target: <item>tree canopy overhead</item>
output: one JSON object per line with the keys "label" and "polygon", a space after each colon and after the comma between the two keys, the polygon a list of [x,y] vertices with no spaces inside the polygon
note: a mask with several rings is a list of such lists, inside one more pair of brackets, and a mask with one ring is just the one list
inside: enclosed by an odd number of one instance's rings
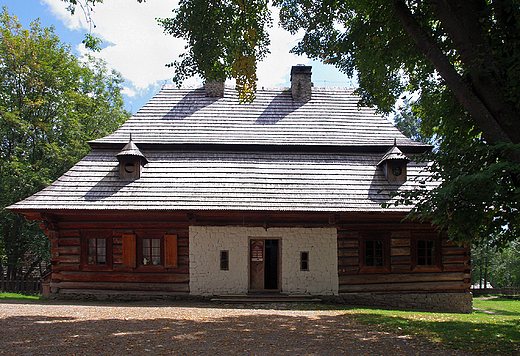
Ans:
{"label": "tree canopy overhead", "polygon": [[[417,191],[403,195],[403,203],[418,202],[414,209],[417,217],[430,219],[440,227],[447,227],[453,239],[484,239],[493,234],[497,242],[519,238],[520,230],[520,89],[520,0],[273,0],[274,5],[280,7],[281,26],[294,33],[302,29],[305,35],[293,51],[336,66],[350,76],[358,75],[361,104],[377,107],[382,112],[392,112],[398,99],[410,93],[407,117],[415,123],[420,137],[435,137],[438,145],[430,157],[436,162],[432,167],[433,177],[444,181],[435,191]],[[177,81],[196,73],[207,79],[229,77],[234,65],[238,69],[242,54],[252,63],[261,58],[268,43],[265,27],[269,24],[266,0],[244,0],[254,21],[239,21],[244,11],[237,0],[204,1],[182,0],[174,18],[160,21],[168,33],[188,40],[187,51],[180,63],[175,64]],[[245,36],[252,27],[256,30],[257,46],[253,51]],[[256,79],[253,65],[244,66],[245,82]],[[82,1],[87,4],[102,0],[63,0],[73,5]],[[247,88],[254,92],[254,85],[246,84]]]}
{"label": "tree canopy overhead", "polygon": [[39,228],[22,217],[3,208],[35,193],[54,181],[88,152],[87,141],[110,134],[129,117],[129,113],[125,110],[121,90],[122,79],[118,73],[108,70],[103,62],[91,58],[81,61],[71,52],[69,45],[62,43],[52,28],[42,28],[39,21],[32,22],[29,29],[24,29],[15,17],[4,7],[0,15],[0,209],[0,269],[7,264],[9,274],[18,273],[24,263],[29,259],[29,271],[49,252],[44,247],[47,240]]}

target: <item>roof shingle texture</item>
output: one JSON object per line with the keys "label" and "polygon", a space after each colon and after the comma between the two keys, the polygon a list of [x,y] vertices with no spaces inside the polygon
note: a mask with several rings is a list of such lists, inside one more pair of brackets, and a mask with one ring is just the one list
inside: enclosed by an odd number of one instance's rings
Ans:
{"label": "roof shingle texture", "polygon": [[[412,162],[407,165],[408,180],[403,184],[389,183],[377,165],[384,153],[396,140],[398,146],[426,146],[405,137],[388,121],[370,109],[357,107],[358,98],[349,89],[324,89],[314,88],[312,101],[304,103],[294,102],[288,89],[260,90],[253,105],[239,104],[235,91],[228,90],[224,98],[205,98],[203,89],[179,89],[166,85],[156,96],[114,133],[93,142],[95,147],[86,157],[49,187],[9,208],[13,210],[59,210],[63,209],[122,210],[189,210],[304,211],[336,212],[349,211],[405,211],[410,208],[401,206],[383,209],[380,203],[389,202],[391,192],[416,187],[415,178],[424,176],[423,166]],[[131,133],[133,141],[148,160],[138,180],[119,179],[117,154],[121,150],[104,144],[127,144]],[[316,152],[311,149],[314,145],[331,146],[382,146],[381,153],[357,152]],[[169,148],[160,144],[203,144],[206,148],[216,144],[215,149]],[[240,144],[271,146],[269,151],[237,149]],[[298,146],[299,150],[291,150],[286,146]]]}

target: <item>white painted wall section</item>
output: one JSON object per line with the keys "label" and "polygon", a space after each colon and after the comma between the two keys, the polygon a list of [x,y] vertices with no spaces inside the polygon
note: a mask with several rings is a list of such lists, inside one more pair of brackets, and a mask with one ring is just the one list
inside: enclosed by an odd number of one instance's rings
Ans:
{"label": "white painted wall section", "polygon": [[[190,226],[189,232],[190,250],[190,294],[195,295],[205,295],[242,294],[247,293],[249,285],[249,242],[251,238],[280,239],[279,256],[281,261],[280,282],[281,292],[291,294],[334,295],[338,294],[337,237],[337,230],[333,228],[270,228],[266,230],[260,227],[214,226]],[[220,250],[229,250],[229,271],[220,271]],[[309,271],[300,271],[300,254],[303,251],[309,252]]]}

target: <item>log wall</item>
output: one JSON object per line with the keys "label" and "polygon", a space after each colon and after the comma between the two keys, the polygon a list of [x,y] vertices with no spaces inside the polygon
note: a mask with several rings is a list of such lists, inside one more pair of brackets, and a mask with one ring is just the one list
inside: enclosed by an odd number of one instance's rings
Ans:
{"label": "log wall", "polygon": [[[111,224],[83,221],[68,221],[50,224],[46,222],[44,231],[51,240],[52,266],[51,295],[57,298],[87,298],[91,295],[95,299],[167,299],[189,294],[189,234],[187,226],[183,227],[175,226],[169,227],[163,221],[159,224],[153,221],[139,222],[139,229],[132,229],[133,222],[122,222]],[[138,263],[132,267],[124,266],[123,235],[163,237],[165,235],[173,235],[176,239],[175,250],[177,255],[168,257],[163,252],[163,263],[159,266],[144,266]],[[107,265],[90,265],[86,263],[86,241],[87,237],[107,237]],[[136,252],[134,247],[134,259]]]}
{"label": "log wall", "polygon": [[[369,235],[371,231],[356,231],[342,229],[338,230],[338,261],[339,289],[340,293],[379,292],[465,292],[469,291],[471,282],[470,265],[470,253],[469,246],[459,246],[449,241],[445,235],[440,235],[434,230],[400,230],[390,231],[389,236],[384,242],[388,245],[390,260],[387,268],[381,268],[377,270],[364,269],[361,262],[362,256],[362,235]],[[438,265],[428,267],[414,266],[412,249],[412,245],[417,239],[426,238],[438,238]]]}

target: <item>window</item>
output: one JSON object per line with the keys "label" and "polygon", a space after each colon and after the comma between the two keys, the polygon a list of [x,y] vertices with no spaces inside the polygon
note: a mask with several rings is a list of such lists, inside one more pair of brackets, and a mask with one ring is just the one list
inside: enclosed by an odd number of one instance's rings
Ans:
{"label": "window", "polygon": [[419,232],[412,233],[412,271],[421,272],[437,272],[442,270],[441,251],[441,235],[434,233],[417,231]]}
{"label": "window", "polygon": [[148,271],[158,271],[178,267],[178,254],[177,235],[169,234],[159,230],[146,230],[135,230],[135,234],[126,234],[122,236],[122,267],[145,272]]}
{"label": "window", "polygon": [[360,247],[359,251],[360,257],[360,271],[367,273],[375,273],[390,272],[390,233],[384,232],[368,232],[360,234]]}
{"label": "window", "polygon": [[229,251],[225,250],[221,250],[220,253],[220,270],[224,270],[225,271],[229,270]]}
{"label": "window", "polygon": [[436,265],[435,252],[435,241],[431,240],[418,240],[417,243],[417,266],[431,266]]}
{"label": "window", "polygon": [[107,265],[107,240],[104,238],[87,238],[87,264],[92,265]]}
{"label": "window", "polygon": [[145,265],[161,265],[161,256],[162,252],[161,243],[161,239],[157,238],[143,238],[142,241],[142,253],[143,257],[142,264]]}
{"label": "window", "polygon": [[303,271],[309,271],[309,252],[304,251],[306,252],[300,252],[300,270]]}
{"label": "window", "polygon": [[92,229],[93,230],[85,229],[80,231],[81,241],[81,255],[80,259],[81,269],[87,271],[108,271],[112,269],[113,258],[112,243],[112,236],[113,232],[112,230]]}
{"label": "window", "polygon": [[384,267],[384,242],[381,240],[370,240],[365,242],[365,267]]}

